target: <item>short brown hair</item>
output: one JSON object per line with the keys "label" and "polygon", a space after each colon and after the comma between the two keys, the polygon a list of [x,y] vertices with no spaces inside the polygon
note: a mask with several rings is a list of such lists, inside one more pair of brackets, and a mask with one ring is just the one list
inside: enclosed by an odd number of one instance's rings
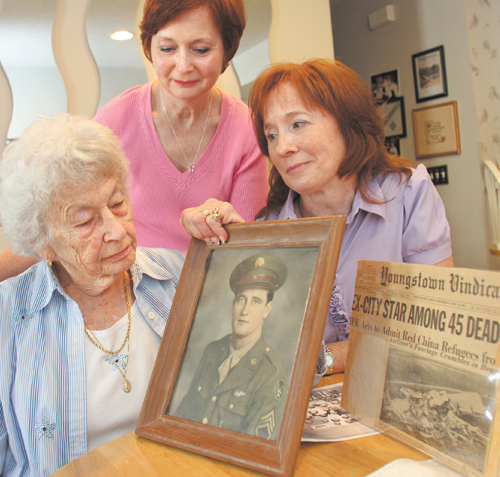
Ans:
{"label": "short brown hair", "polygon": [[152,62],[151,49],[152,37],[169,22],[173,21],[185,12],[204,6],[208,7],[212,14],[214,22],[217,27],[222,38],[224,49],[224,62],[223,71],[234,56],[238,48],[246,23],[245,10],[243,0],[146,0],[144,7],[144,16],[140,25],[141,33],[141,39],[144,53],[148,60]]}
{"label": "short brown hair", "polygon": [[[346,153],[338,171],[338,177],[357,176],[357,185],[364,199],[371,201],[368,192],[368,183],[371,178],[382,172],[410,173],[409,161],[389,154],[384,144],[385,137],[384,118],[380,111],[370,88],[360,76],[341,62],[325,59],[316,59],[299,64],[291,63],[275,64],[264,71],[255,81],[249,94],[249,104],[252,111],[254,127],[260,148],[265,155],[269,156],[267,140],[264,130],[264,121],[267,99],[271,91],[284,84],[290,84],[309,108],[324,110],[335,118],[345,142]],[[267,205],[257,216],[263,216],[283,204],[289,191],[274,165],[270,177],[270,191]]]}

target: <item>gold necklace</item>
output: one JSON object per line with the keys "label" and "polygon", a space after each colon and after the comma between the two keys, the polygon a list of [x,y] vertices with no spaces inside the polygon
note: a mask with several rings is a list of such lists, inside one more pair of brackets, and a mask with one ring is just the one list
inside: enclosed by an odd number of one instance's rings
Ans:
{"label": "gold necklace", "polygon": [[92,331],[85,326],[85,331],[87,335],[94,345],[104,352],[108,354],[117,354],[123,349],[129,338],[130,329],[131,325],[131,309],[129,297],[128,281],[127,279],[126,272],[123,272],[123,276],[125,292],[126,303],[127,307],[128,321],[128,327],[126,335],[124,340],[122,344],[119,349],[115,351],[106,349],[102,345],[97,339]]}
{"label": "gold necklace", "polygon": [[161,85],[159,85],[160,90],[159,90],[162,108],[172,131],[176,140],[178,146],[188,166],[188,173],[194,172],[194,165],[197,159],[205,133],[207,127],[208,121],[210,114],[213,96],[212,91],[210,93],[210,100],[207,114],[202,135],[195,155],[192,161],[193,162],[189,162],[179,141],[168,114],[164,102],[162,92]]}
{"label": "gold necklace", "polygon": [[[129,338],[131,323],[131,310],[127,272],[123,272],[123,276],[128,319],[128,326],[126,336],[124,341],[120,348],[116,351],[108,350],[102,346],[92,331],[85,326],[85,332],[93,344],[101,350],[108,354],[108,355],[116,369],[121,373],[123,377],[122,388],[124,392],[129,393],[131,390],[131,383],[126,377],[128,367],[129,355],[129,348],[130,342]],[[125,368],[125,372],[122,371],[118,364],[114,361],[113,356],[120,352],[124,347],[126,342],[128,343],[127,360]]]}
{"label": "gold necklace", "polygon": [[[84,329],[87,336],[94,345],[108,355],[116,369],[121,373],[123,377],[122,388],[124,392],[129,393],[131,390],[131,383],[126,377],[128,367],[129,355],[129,346],[130,342],[129,337],[131,325],[131,308],[129,294],[128,276],[127,272],[123,272],[123,277],[127,310],[128,320],[128,326],[126,335],[124,341],[119,349],[115,351],[109,350],[103,347],[91,330],[87,328],[84,319]],[[123,372],[114,360],[112,355],[120,352],[124,347],[126,343],[128,343],[127,360],[125,368],[125,372]],[[60,281],[57,273],[55,267],[51,267],[57,280],[60,284]]]}

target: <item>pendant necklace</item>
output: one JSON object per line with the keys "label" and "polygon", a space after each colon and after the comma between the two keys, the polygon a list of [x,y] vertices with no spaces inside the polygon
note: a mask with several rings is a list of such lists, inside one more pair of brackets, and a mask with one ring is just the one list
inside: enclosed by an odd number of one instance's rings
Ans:
{"label": "pendant necklace", "polygon": [[198,156],[203,140],[207,126],[210,114],[213,97],[212,90],[210,93],[210,100],[207,114],[201,138],[195,155],[192,161],[189,162],[180,143],[171,121],[168,114],[164,103],[161,85],[159,85],[160,91],[159,90],[162,108],[165,115],[169,124],[178,146],[183,156],[185,161],[188,166],[187,169],[188,173],[193,173],[195,168],[195,164],[197,160]]}
{"label": "pendant necklace", "polygon": [[[127,370],[128,368],[130,339],[129,339],[131,324],[131,309],[129,293],[128,277],[127,272],[123,272],[123,277],[127,309],[128,323],[127,333],[123,342],[119,349],[115,350],[115,351],[104,348],[94,334],[92,330],[88,329],[84,320],[84,329],[87,336],[94,345],[102,351],[106,353],[115,367],[123,376],[122,388],[124,392],[129,393],[131,390],[131,383],[126,377]],[[115,357],[124,347],[128,343],[127,354],[127,358],[124,372],[120,368],[119,363],[116,362]],[[53,272],[58,282],[60,282],[57,272],[56,273],[55,267],[51,266]]]}
{"label": "pendant necklace", "polygon": [[[129,294],[129,289],[127,272],[123,272],[124,285],[128,319],[128,329],[124,341],[119,349],[115,351],[104,348],[92,331],[85,326],[85,332],[93,344],[101,350],[108,354],[108,356],[115,367],[123,376],[122,388],[124,392],[129,393],[131,390],[131,383],[126,377],[128,367],[129,355],[129,348],[130,342],[129,338],[131,323],[131,308]],[[128,347],[127,352],[127,359],[125,367],[125,371],[124,373],[116,361],[115,357],[124,347],[127,342]]]}

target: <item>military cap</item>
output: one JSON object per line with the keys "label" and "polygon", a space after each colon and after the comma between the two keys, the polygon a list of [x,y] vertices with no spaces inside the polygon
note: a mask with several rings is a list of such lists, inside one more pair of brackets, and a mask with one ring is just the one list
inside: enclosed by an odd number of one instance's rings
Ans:
{"label": "military cap", "polygon": [[256,288],[275,291],[282,286],[287,276],[287,269],[284,261],[280,258],[269,253],[259,253],[247,258],[237,265],[233,271],[230,278],[230,286],[233,292],[236,293],[242,290],[250,288]]}

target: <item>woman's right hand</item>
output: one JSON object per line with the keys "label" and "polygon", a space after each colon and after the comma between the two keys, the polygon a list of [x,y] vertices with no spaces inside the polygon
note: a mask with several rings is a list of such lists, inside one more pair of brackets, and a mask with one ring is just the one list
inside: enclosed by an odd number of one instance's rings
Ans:
{"label": "woman's right hand", "polygon": [[227,233],[222,226],[223,224],[238,223],[244,222],[244,219],[238,214],[230,203],[211,198],[199,206],[186,209],[182,211],[180,222],[185,228],[188,234],[201,240],[203,240],[208,244],[216,244],[225,243],[227,239]]}

